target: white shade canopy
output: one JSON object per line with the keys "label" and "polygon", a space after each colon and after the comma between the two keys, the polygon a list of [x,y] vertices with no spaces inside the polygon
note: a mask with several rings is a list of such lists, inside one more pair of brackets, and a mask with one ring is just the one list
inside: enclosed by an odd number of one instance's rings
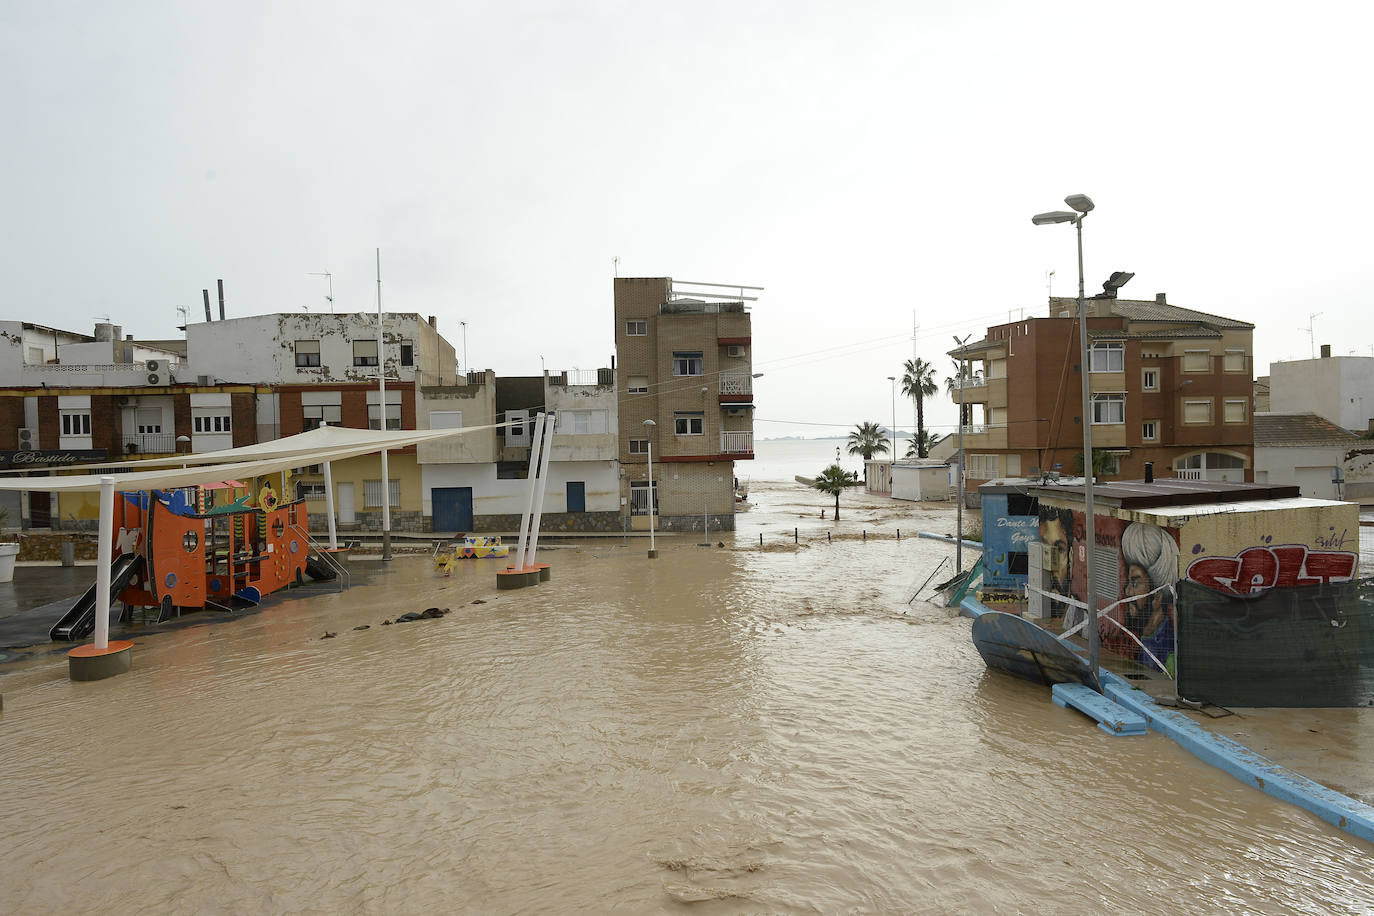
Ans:
{"label": "white shade canopy", "polygon": [[[219,482],[231,478],[241,479],[328,461],[340,460],[494,428],[485,426],[460,429],[384,431],[323,426],[304,433],[262,443],[214,452],[145,460],[118,465],[135,469],[122,473],[112,472],[35,477],[0,477],[0,491],[79,492],[99,492],[101,477],[114,475],[117,489],[126,491],[171,488]],[[111,463],[86,467],[111,468]]]}

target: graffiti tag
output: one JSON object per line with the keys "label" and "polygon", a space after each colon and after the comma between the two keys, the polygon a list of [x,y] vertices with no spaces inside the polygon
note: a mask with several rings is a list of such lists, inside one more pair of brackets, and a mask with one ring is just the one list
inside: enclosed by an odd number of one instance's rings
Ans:
{"label": "graffiti tag", "polygon": [[1313,585],[1350,580],[1354,574],[1358,559],[1356,554],[1343,551],[1311,551],[1304,545],[1282,545],[1284,546],[1251,547],[1232,557],[1206,557],[1193,561],[1187,569],[1186,578],[1199,584],[1227,594],[1245,596],[1276,587],[1284,588]]}

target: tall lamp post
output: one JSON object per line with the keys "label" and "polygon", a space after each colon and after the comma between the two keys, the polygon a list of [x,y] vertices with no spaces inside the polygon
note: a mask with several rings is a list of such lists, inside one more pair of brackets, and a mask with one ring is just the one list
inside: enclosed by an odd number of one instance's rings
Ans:
{"label": "tall lamp post", "polygon": [[[966,482],[965,465],[965,458],[963,446],[964,420],[965,413],[963,395],[965,373],[962,353],[956,370],[958,381],[958,437],[957,444],[958,458],[957,465],[958,469],[956,519],[956,576],[962,573],[962,517],[964,501],[964,490]],[[966,335],[961,339],[955,334],[953,338],[959,348],[963,347],[972,335]]]}
{"label": "tall lamp post", "polygon": [[889,376],[888,378],[891,384],[892,427],[892,463],[895,465],[898,450],[896,429],[895,424],[895,376]]}
{"label": "tall lamp post", "polygon": [[1080,360],[1085,498],[1086,544],[1081,545],[1084,561],[1088,626],[1089,661],[1096,678],[1098,674],[1099,660],[1098,614],[1093,575],[1093,546],[1095,542],[1095,509],[1093,492],[1092,423],[1089,372],[1089,357],[1082,243],[1082,219],[1096,207],[1087,195],[1076,194],[1065,197],[1065,202],[1073,211],[1051,211],[1033,216],[1032,221],[1036,226],[1069,222],[1074,224],[1077,237],[1078,275],[1078,294],[1077,298],[1080,345]]}
{"label": "tall lamp post", "polygon": [[642,421],[648,435],[647,444],[648,491],[648,508],[650,520],[650,530],[651,542],[647,557],[653,559],[658,557],[655,544],[655,510],[656,510],[652,472],[652,446],[653,434],[656,423],[652,418]]}

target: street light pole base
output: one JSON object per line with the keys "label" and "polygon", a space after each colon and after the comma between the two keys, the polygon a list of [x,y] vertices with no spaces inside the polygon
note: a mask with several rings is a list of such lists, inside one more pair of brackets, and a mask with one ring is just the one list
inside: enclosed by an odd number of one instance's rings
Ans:
{"label": "street light pole base", "polygon": [[647,559],[658,559],[658,549],[651,549],[647,551]]}

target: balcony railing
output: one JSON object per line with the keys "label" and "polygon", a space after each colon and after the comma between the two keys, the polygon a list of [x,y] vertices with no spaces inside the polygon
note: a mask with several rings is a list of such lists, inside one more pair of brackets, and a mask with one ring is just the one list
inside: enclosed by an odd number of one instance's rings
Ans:
{"label": "balcony railing", "polygon": [[1174,471],[1176,479],[1191,480],[1203,480],[1203,470],[1199,468],[1190,469],[1184,468],[1179,468]]}
{"label": "balcony railing", "polygon": [[[966,390],[972,388],[985,387],[988,383],[987,377],[980,374],[964,378],[962,387]],[[957,398],[958,385],[956,386],[955,390]]]}
{"label": "balcony railing", "polygon": [[744,373],[722,373],[719,377],[719,394],[752,394],[752,375]]}
{"label": "balcony railing", "polygon": [[752,431],[722,431],[721,436],[721,454],[750,454],[754,452]]}
{"label": "balcony railing", "polygon": [[170,433],[125,433],[123,437],[123,446],[126,454],[175,454],[175,435]]}
{"label": "balcony railing", "polygon": [[990,433],[992,431],[1006,428],[1006,423],[985,423],[981,424],[965,424],[962,432],[966,435],[977,435]]}

